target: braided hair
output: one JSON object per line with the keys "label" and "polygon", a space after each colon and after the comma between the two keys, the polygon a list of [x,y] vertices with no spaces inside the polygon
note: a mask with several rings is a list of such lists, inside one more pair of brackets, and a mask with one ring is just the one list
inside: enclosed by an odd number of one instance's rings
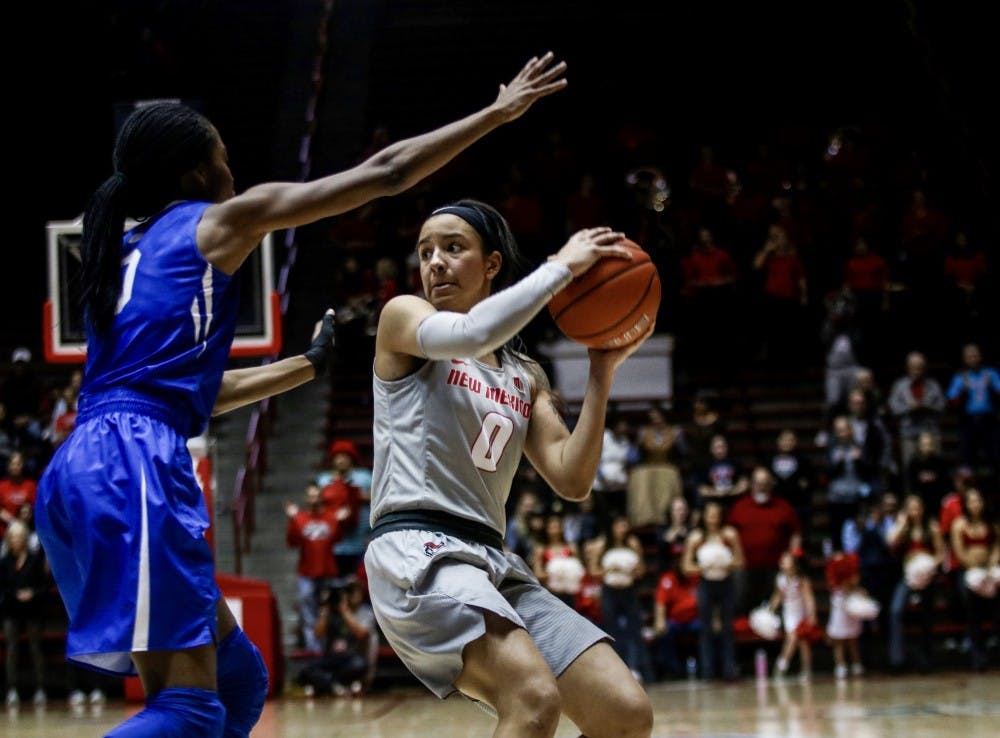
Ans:
{"label": "braided hair", "polygon": [[157,213],[172,201],[184,199],[180,177],[202,163],[210,159],[218,137],[216,130],[202,114],[183,104],[174,102],[157,102],[137,108],[126,120],[117,136],[113,152],[113,174],[105,180],[91,196],[84,213],[81,246],[82,301],[86,318],[98,333],[107,333],[115,316],[121,287],[121,260],[122,240],[126,219],[131,218],[141,221]]}

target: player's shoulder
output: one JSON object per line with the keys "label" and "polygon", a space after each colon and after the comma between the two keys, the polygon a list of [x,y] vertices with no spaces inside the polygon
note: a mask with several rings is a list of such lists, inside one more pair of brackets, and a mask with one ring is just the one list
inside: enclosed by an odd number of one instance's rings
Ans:
{"label": "player's shoulder", "polygon": [[520,369],[527,374],[531,382],[534,393],[544,390],[548,390],[551,386],[548,377],[540,363],[535,359],[526,353],[519,350],[509,348],[505,350],[510,360]]}

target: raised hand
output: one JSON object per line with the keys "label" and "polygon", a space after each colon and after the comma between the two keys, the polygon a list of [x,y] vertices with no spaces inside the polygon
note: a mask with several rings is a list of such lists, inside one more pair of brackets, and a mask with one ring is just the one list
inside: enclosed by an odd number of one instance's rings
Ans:
{"label": "raised hand", "polygon": [[606,257],[612,257],[632,259],[632,252],[623,244],[624,234],[607,227],[596,227],[581,230],[573,234],[560,250],[548,260],[557,261],[568,267],[575,278],[584,273],[600,259]]}
{"label": "raised hand", "polygon": [[501,84],[494,108],[503,113],[508,121],[518,118],[537,100],[564,88],[567,84],[567,80],[561,77],[567,66],[565,62],[552,63],[554,56],[552,52],[548,52],[540,58],[532,57],[509,83]]}
{"label": "raised hand", "polygon": [[605,370],[613,371],[638,349],[655,331],[655,320],[650,323],[647,331],[634,341],[624,346],[610,349],[588,349],[588,356],[592,366],[602,365]]}

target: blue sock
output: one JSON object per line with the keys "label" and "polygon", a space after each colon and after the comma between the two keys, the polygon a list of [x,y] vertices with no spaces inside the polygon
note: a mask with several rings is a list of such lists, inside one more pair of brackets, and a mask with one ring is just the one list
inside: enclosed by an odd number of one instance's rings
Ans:
{"label": "blue sock", "polygon": [[247,738],[260,717],[266,699],[268,687],[268,672],[260,652],[240,628],[236,627],[217,647],[217,681],[219,697],[226,711],[224,738]]}
{"label": "blue sock", "polygon": [[166,688],[147,700],[146,708],[106,734],[105,738],[219,738],[222,734],[225,718],[225,709],[214,691],[192,688]]}

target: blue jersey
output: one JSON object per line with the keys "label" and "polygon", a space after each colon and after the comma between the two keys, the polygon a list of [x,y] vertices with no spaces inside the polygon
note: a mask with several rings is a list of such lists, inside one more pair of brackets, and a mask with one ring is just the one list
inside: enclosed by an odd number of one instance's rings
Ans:
{"label": "blue jersey", "polygon": [[239,301],[237,280],[208,264],[196,245],[196,228],[209,202],[182,202],[171,207],[151,220],[124,234],[122,254],[122,287],[114,320],[106,335],[97,335],[88,327],[87,361],[79,402],[81,412],[119,390],[140,394],[173,409],[187,435],[198,435],[205,429],[217,396],[235,333]]}

